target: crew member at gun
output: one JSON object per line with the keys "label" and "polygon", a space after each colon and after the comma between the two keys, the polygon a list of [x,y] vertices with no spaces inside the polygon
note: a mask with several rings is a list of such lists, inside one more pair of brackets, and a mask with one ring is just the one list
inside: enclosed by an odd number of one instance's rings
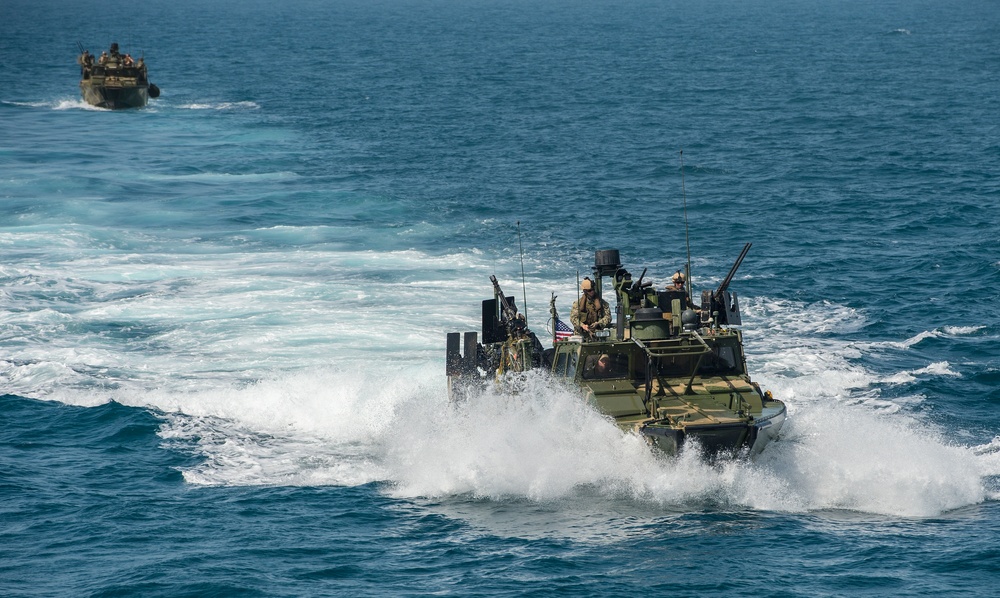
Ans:
{"label": "crew member at gun", "polygon": [[672,285],[668,285],[665,290],[672,291],[685,291],[685,279],[683,274],[679,269],[672,277]]}
{"label": "crew member at gun", "polygon": [[611,323],[611,311],[608,303],[597,295],[593,280],[584,277],[581,287],[583,294],[578,300],[573,303],[570,318],[576,334],[589,338],[595,331],[608,327]]}

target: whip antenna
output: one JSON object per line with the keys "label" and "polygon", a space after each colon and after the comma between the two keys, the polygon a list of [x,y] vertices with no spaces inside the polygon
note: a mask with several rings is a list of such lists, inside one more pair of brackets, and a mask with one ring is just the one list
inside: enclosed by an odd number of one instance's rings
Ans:
{"label": "whip antenna", "polygon": [[683,150],[680,150],[680,161],[682,188],[683,208],[683,212],[685,228],[685,235],[687,256],[686,271],[686,280],[689,304],[693,303],[691,276],[691,256],[689,230],[687,210],[684,173]]}
{"label": "whip antenna", "polygon": [[521,241],[520,223],[517,220],[517,229],[519,245],[522,279],[523,309],[526,324],[528,320],[527,315],[526,288],[525,281],[523,257],[523,247]]}

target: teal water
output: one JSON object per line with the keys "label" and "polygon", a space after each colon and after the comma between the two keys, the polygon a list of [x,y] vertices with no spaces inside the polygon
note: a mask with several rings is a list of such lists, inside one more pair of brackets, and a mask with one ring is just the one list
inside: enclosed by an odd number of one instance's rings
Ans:
{"label": "teal water", "polygon": [[[14,596],[636,595],[990,595],[998,578],[996,538],[1000,528],[1000,290],[1000,82],[1000,9],[992,2],[702,2],[459,2],[454,0],[145,2],[140,6],[7,0],[0,13],[0,416],[0,594]],[[733,285],[743,303],[748,359],[755,378],[790,405],[784,435],[754,462],[707,463],[695,454],[661,460],[561,389],[536,379],[520,397],[478,397],[459,407],[446,404],[444,333],[475,329],[491,273],[526,305],[532,327],[543,331],[551,292],[568,313],[578,271],[588,270],[595,249],[618,248],[627,264],[665,278],[685,262],[684,202],[689,216],[694,289],[717,285],[745,241],[754,244]],[[88,108],[78,97],[77,41],[96,53],[114,41],[145,58],[163,95],[141,111],[113,112]]]}

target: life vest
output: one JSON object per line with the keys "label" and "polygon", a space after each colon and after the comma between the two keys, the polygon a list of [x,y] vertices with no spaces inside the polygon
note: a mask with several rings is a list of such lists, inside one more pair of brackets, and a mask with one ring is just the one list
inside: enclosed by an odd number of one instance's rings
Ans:
{"label": "life vest", "polygon": [[602,300],[597,297],[591,302],[586,296],[582,296],[578,312],[581,324],[587,324],[588,326],[597,322],[603,317],[602,310],[603,312]]}

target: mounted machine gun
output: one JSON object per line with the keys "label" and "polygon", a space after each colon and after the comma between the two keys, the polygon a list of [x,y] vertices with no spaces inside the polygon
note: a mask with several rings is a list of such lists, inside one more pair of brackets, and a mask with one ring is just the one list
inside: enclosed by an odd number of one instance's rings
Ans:
{"label": "mounted machine gun", "polygon": [[728,287],[753,243],[746,243],[731,269],[715,291],[705,290],[702,294],[702,305],[701,320],[703,325],[741,325],[741,316],[737,294],[728,292]]}
{"label": "mounted machine gun", "polygon": [[457,333],[447,333],[446,371],[449,381],[449,393],[452,397],[467,392],[469,385],[482,385],[491,372],[498,378],[509,372],[522,372],[549,364],[545,358],[545,349],[535,334],[528,328],[526,318],[518,312],[514,299],[505,295],[495,276],[490,275],[494,290],[494,298],[482,301],[482,343],[478,343],[477,332],[464,332],[464,350],[460,351],[461,334]]}

